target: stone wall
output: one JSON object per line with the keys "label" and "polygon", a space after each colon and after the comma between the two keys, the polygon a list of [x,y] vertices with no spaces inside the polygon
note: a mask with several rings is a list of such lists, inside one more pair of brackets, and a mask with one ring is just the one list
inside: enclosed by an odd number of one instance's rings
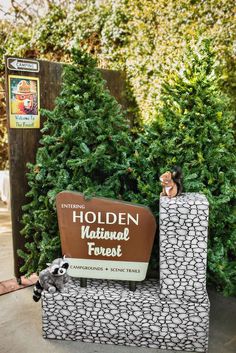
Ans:
{"label": "stone wall", "polygon": [[80,288],[78,279],[70,282],[65,293],[50,294],[46,292],[43,293],[43,338],[71,340],[76,340],[91,343],[98,343],[117,344],[127,346],[133,346],[166,349],[189,350],[199,352],[205,352],[207,345],[208,313],[209,304],[207,299],[199,304],[181,300],[171,301],[160,299],[159,286],[155,280],[139,283],[135,292],[130,291],[126,282],[121,282],[98,280],[88,280],[88,288]]}
{"label": "stone wall", "polygon": [[78,280],[71,280],[64,293],[51,294],[43,291],[42,298],[43,320],[43,334],[44,338],[74,340],[95,343],[117,344],[121,345],[202,352],[206,352],[208,345],[209,302],[205,286],[206,276],[207,242],[208,202],[204,195],[198,194],[185,194],[172,200],[162,196],[160,202],[160,288],[156,280],[139,283],[135,292],[129,291],[128,284],[124,282],[97,280],[89,280],[87,288],[80,288]]}
{"label": "stone wall", "polygon": [[191,193],[170,199],[166,197],[162,197],[160,201],[160,280],[161,294],[173,299],[178,298],[182,298],[196,302],[203,301],[207,295],[206,288],[207,244],[208,221],[209,205],[205,195]]}

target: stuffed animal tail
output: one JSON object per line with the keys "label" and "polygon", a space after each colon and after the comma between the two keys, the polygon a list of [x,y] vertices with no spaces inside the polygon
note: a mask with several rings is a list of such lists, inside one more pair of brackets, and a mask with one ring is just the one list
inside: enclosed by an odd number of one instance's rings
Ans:
{"label": "stuffed animal tail", "polygon": [[34,301],[37,302],[40,300],[41,296],[41,295],[43,288],[40,283],[41,282],[37,281],[34,287],[33,298]]}
{"label": "stuffed animal tail", "polygon": [[174,181],[177,185],[177,189],[178,191],[177,195],[179,195],[183,192],[182,179],[183,177],[181,168],[179,166],[175,166],[173,169],[172,176]]}

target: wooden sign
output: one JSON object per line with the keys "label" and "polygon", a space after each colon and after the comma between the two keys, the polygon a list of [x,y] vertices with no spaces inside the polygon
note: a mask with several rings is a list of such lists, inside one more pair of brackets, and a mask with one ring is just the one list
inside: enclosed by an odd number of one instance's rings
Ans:
{"label": "wooden sign", "polygon": [[56,200],[58,218],[61,240],[62,252],[67,258],[70,264],[68,272],[72,277],[110,279],[116,279],[134,281],[140,281],[145,279],[156,230],[156,222],[152,213],[149,208],[143,206],[100,197],[85,200],[83,194],[75,192],[69,192],[65,191],[58,194]]}

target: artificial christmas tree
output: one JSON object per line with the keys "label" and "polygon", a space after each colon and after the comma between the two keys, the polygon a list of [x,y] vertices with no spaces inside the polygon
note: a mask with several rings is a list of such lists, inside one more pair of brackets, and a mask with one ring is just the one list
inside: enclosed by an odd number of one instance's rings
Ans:
{"label": "artificial christmas tree", "polygon": [[96,63],[91,57],[79,50],[72,49],[73,66],[65,66],[62,89],[54,110],[41,112],[48,118],[42,131],[43,135],[41,141],[42,146],[38,149],[35,165],[29,165],[28,178],[30,189],[27,195],[31,200],[24,208],[23,222],[24,226],[22,233],[27,238],[26,251],[19,251],[19,255],[23,257],[25,263],[21,270],[28,273],[37,272],[44,268],[46,263],[59,256],[61,251],[55,204],[55,195],[63,190],[71,190],[83,192],[87,197],[96,195],[114,198],[128,199],[128,191],[134,182],[130,168],[130,160],[132,156],[132,144],[129,132],[129,126],[121,111],[121,107],[105,88],[105,84],[100,73],[95,67]]}
{"label": "artificial christmas tree", "polygon": [[[139,192],[156,214],[158,206],[157,196],[161,190],[159,180],[160,174],[178,164],[183,168],[184,180],[184,190],[190,192],[203,192],[207,197],[210,203],[210,226],[208,260],[209,278],[227,294],[236,294],[235,278],[236,258],[236,235],[234,227],[235,216],[233,210],[236,192],[235,183],[235,143],[233,133],[233,115],[229,109],[229,99],[219,90],[215,59],[209,40],[202,40],[193,47],[188,49],[180,67],[167,78],[162,90],[161,105],[158,110],[154,121],[139,138],[136,143],[136,147],[140,154],[140,160],[146,160],[148,165],[139,179]],[[138,162],[136,168],[140,168]]]}

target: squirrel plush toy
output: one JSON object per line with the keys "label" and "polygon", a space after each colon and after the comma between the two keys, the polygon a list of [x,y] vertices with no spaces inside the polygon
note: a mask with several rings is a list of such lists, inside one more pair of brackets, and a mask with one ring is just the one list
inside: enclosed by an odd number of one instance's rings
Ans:
{"label": "squirrel plush toy", "polygon": [[39,279],[35,285],[34,288],[33,299],[36,303],[40,300],[42,291],[45,290],[49,291],[51,293],[58,291],[62,292],[64,289],[65,284],[69,281],[69,275],[67,274],[67,270],[69,266],[69,264],[67,260],[66,260],[64,256],[63,258],[59,258],[54,260],[52,263],[48,264],[47,263],[48,267],[40,272],[39,275]]}
{"label": "squirrel plush toy", "polygon": [[167,196],[170,198],[175,197],[181,194],[183,190],[182,185],[182,172],[180,167],[174,167],[172,172],[168,171],[161,175],[160,178],[162,189],[161,196]]}

